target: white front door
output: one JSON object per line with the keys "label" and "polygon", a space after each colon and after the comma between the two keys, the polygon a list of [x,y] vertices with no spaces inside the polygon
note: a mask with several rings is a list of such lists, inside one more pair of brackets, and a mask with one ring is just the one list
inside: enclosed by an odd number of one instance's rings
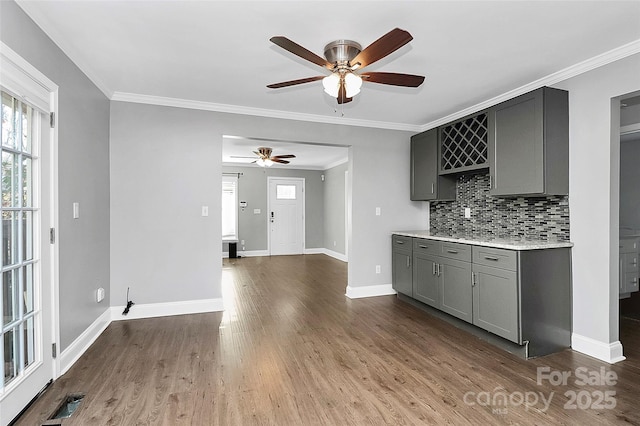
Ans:
{"label": "white front door", "polygon": [[0,425],[5,425],[12,421],[55,375],[52,351],[53,338],[57,322],[53,302],[55,287],[54,279],[56,267],[54,245],[49,244],[49,230],[55,216],[54,158],[54,130],[50,127],[49,112],[55,108],[57,86],[33,69],[2,43],[0,78],[1,94],[1,197],[0,212],[2,225],[0,229],[1,251],[0,328]]}
{"label": "white front door", "polygon": [[268,207],[269,243],[270,255],[282,255],[303,254],[304,250],[304,178],[274,178],[268,177],[268,184],[269,188]]}

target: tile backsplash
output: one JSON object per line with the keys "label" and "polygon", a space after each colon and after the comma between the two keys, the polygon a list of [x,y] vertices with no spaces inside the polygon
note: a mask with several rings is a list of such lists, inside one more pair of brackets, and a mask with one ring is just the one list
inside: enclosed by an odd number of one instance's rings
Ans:
{"label": "tile backsplash", "polygon": [[[489,196],[489,174],[475,174],[473,175],[461,175],[456,182],[456,201],[438,201],[430,203],[430,231],[435,233],[465,235],[483,238],[517,238],[548,241],[569,241],[569,207],[568,196],[524,197],[501,198]],[[464,208],[471,208],[471,218],[467,220],[464,216]]]}

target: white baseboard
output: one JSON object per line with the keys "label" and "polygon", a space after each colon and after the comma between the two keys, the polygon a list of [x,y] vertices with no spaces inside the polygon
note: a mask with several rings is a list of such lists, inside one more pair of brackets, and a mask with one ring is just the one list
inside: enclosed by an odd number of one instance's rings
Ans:
{"label": "white baseboard", "polygon": [[64,350],[60,353],[58,377],[66,373],[69,369],[85,352],[89,348],[108,326],[111,322],[111,309],[106,309],[104,313],[97,318],[93,323]]}
{"label": "white baseboard", "polygon": [[324,254],[325,254],[331,257],[344,262],[348,262],[348,259],[346,255],[338,252],[327,249],[324,249]]}
{"label": "white baseboard", "polygon": [[[252,257],[269,256],[269,254],[268,250],[256,250],[252,251],[238,251],[237,254],[240,257]],[[223,258],[228,258],[228,252],[223,252]]]}
{"label": "white baseboard", "polygon": [[619,341],[608,343],[601,342],[591,338],[574,333],[572,333],[572,349],[605,362],[612,364],[622,361],[627,358],[623,356],[623,348],[621,342]]}
{"label": "white baseboard", "polygon": [[160,303],[144,304],[134,304],[127,315],[122,315],[123,307],[111,307],[111,317],[113,321],[148,318],[199,313],[224,311],[222,298],[210,299]]}
{"label": "white baseboard", "polygon": [[307,255],[308,254],[325,254],[325,251],[327,251],[323,248],[305,248],[303,252],[303,254]]}
{"label": "white baseboard", "polygon": [[393,289],[391,284],[386,284],[382,285],[363,286],[357,287],[347,286],[346,292],[346,296],[352,299],[371,297],[381,296],[388,295],[395,295],[396,291]]}

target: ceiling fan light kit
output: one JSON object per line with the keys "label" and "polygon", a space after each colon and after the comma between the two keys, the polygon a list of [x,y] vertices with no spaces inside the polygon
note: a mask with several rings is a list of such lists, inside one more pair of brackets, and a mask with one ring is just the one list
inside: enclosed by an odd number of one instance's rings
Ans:
{"label": "ceiling fan light kit", "polygon": [[363,50],[359,43],[349,40],[336,40],[326,45],[324,51],[325,59],[317,55],[283,36],[272,37],[270,41],[284,49],[302,58],[331,71],[330,76],[318,76],[267,85],[268,88],[280,88],[322,80],[324,91],[331,96],[337,99],[338,105],[350,102],[355,95],[359,94],[363,81],[381,84],[409,87],[419,87],[424,80],[424,76],[397,73],[373,72],[358,74],[354,72],[381,59],[392,53],[412,40],[412,36],[407,31],[396,28],[381,37]]}

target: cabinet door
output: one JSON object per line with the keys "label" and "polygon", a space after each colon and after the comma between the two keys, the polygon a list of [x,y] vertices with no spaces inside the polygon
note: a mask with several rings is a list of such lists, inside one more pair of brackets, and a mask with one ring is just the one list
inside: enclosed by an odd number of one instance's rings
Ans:
{"label": "cabinet door", "polygon": [[437,129],[434,129],[415,135],[411,139],[411,200],[435,200],[437,197],[437,179],[438,175],[437,166],[438,157],[437,140]]}
{"label": "cabinet door", "polygon": [[544,162],[543,141],[544,131],[543,90],[537,90],[495,106],[490,112],[489,123],[489,155],[491,175],[491,195],[544,194]]}
{"label": "cabinet door", "polygon": [[410,296],[412,296],[413,291],[412,276],[412,256],[411,251],[409,251],[394,249],[392,252],[392,285],[393,289],[400,293]]}
{"label": "cabinet door", "polygon": [[439,265],[438,272],[440,283],[440,309],[449,314],[468,322],[472,322],[472,311],[473,307],[472,298],[471,263],[449,259],[439,258]]}
{"label": "cabinet door", "polygon": [[418,300],[426,304],[436,308],[440,308],[439,297],[439,279],[437,275],[437,257],[419,253],[413,253],[413,297]]}
{"label": "cabinet door", "polygon": [[473,324],[504,338],[520,344],[519,322],[518,285],[516,272],[474,264],[473,269],[474,274],[473,297]]}

